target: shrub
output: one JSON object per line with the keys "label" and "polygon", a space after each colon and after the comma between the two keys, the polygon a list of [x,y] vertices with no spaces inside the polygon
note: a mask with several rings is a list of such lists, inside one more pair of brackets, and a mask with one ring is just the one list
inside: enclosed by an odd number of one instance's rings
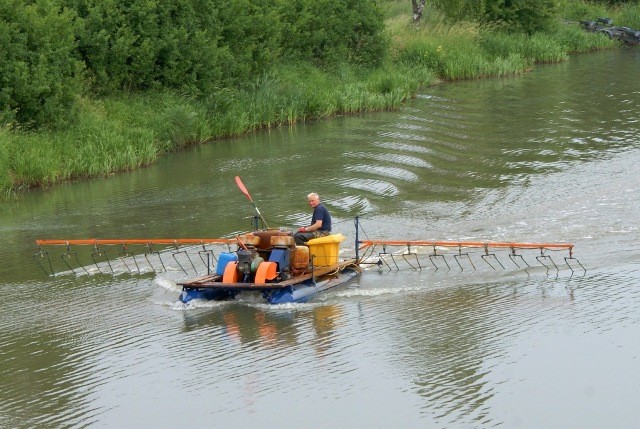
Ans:
{"label": "shrub", "polygon": [[294,59],[311,61],[318,65],[333,66],[346,59],[350,63],[377,67],[383,60],[389,43],[384,33],[384,24],[382,13],[374,1],[370,0],[292,0],[284,3],[280,12],[285,25],[283,31],[283,49],[286,56]]}
{"label": "shrub", "polygon": [[484,6],[483,20],[487,22],[500,24],[505,29],[509,31],[520,31],[530,34],[540,31],[549,29],[554,21],[558,10],[558,4],[557,0],[484,0],[485,8]]}
{"label": "shrub", "polygon": [[74,14],[67,10],[60,10],[53,1],[43,0],[31,5],[19,0],[6,0],[0,3],[0,24],[4,30],[0,32],[0,78],[2,85],[0,93],[0,125],[5,124],[21,125],[24,129],[45,126],[50,128],[63,127],[75,118],[75,102],[82,89],[82,67],[80,62],[75,59]]}

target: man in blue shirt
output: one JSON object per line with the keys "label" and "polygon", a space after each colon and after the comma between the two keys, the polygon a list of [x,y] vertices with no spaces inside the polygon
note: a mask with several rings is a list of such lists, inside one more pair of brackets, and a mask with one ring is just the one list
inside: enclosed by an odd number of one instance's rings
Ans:
{"label": "man in blue shirt", "polygon": [[297,245],[304,245],[310,239],[319,237],[329,235],[331,231],[331,217],[327,208],[321,203],[317,193],[311,193],[307,196],[309,205],[314,209],[310,226],[306,226],[300,227],[294,235],[294,238]]}

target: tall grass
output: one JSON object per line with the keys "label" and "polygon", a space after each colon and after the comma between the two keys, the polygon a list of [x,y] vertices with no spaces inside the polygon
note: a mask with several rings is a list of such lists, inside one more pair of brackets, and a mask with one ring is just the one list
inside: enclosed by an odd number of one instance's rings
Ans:
{"label": "tall grass", "polygon": [[0,199],[6,198],[11,195],[13,186],[13,181],[10,168],[9,148],[12,135],[10,131],[0,126]]}
{"label": "tall grass", "polygon": [[[359,70],[343,66],[329,72],[324,72],[307,64],[280,66],[258,80],[248,89],[235,92],[224,91],[214,94],[209,98],[207,109],[215,132],[212,137],[232,136],[264,128],[291,125],[311,119],[323,118],[335,114],[398,108],[402,102],[413,95],[416,89],[416,75],[406,74],[400,69]],[[432,82],[433,74],[424,73],[423,82]]]}
{"label": "tall grass", "polygon": [[636,3],[635,5],[631,4],[625,4],[619,9],[615,15],[615,22],[619,25],[627,26],[631,28],[640,29],[640,6]]}
{"label": "tall grass", "polygon": [[407,98],[413,96],[418,82],[430,83],[434,75],[423,70],[421,74],[401,68],[392,68],[376,70],[360,70],[345,66],[330,73],[305,64],[281,66],[246,88],[233,90],[227,89],[216,92],[205,100],[197,99],[169,92],[152,92],[142,95],[123,95],[100,99],[82,99],[80,116],[77,123],[63,131],[49,131],[27,132],[0,130],[0,195],[6,197],[16,190],[36,186],[48,186],[64,181],[80,178],[95,177],[132,169],[153,163],[161,154],[214,139],[240,135],[260,129],[294,124],[335,114],[398,108]]}
{"label": "tall grass", "polygon": [[387,19],[387,27],[393,41],[392,54],[396,62],[409,66],[426,67],[434,71],[439,78],[447,80],[465,79],[517,74],[527,71],[536,63],[552,63],[566,61],[571,53],[584,52],[613,47],[617,43],[601,35],[583,31],[578,21],[613,15],[614,20],[624,17],[625,22],[640,20],[640,7],[628,5],[614,10],[576,0],[569,0],[564,3],[563,15],[568,19],[558,19],[554,28],[530,35],[523,33],[506,33],[499,28],[461,21],[452,23],[445,20],[443,16],[432,9],[427,10],[424,21],[414,25],[408,6],[403,11],[397,1],[387,2],[387,13],[394,14]]}

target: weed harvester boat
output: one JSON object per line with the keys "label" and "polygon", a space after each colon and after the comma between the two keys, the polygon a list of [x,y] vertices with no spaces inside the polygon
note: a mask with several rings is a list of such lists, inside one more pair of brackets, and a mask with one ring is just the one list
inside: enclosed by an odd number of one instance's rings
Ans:
{"label": "weed harvester boat", "polygon": [[[176,283],[184,288],[179,298],[184,303],[197,299],[231,299],[241,292],[250,291],[260,292],[269,303],[303,302],[319,292],[346,283],[360,272],[356,259],[338,259],[339,244],[346,238],[340,233],[311,240],[304,246],[296,246],[291,231],[273,230],[261,230],[239,236],[235,239],[104,239],[72,240],[37,240],[38,252],[32,256],[47,275],[68,274],[141,274],[153,272],[181,271],[185,274],[202,272],[203,266],[206,274]],[[92,246],[91,261],[81,261],[77,250],[78,246]],[[45,249],[51,246],[63,247],[65,251],[56,258],[52,252]],[[238,245],[236,250],[230,249],[234,242]],[[166,246],[162,251],[159,246]]]}
{"label": "weed harvester boat", "polygon": [[[345,284],[361,273],[363,269],[372,266],[382,270],[399,270],[405,268],[416,270],[478,270],[482,268],[494,270],[518,269],[527,272],[536,265],[545,269],[547,274],[567,269],[573,274],[576,270],[586,270],[573,255],[574,244],[562,243],[486,242],[476,241],[390,240],[361,239],[361,234],[366,235],[359,218],[355,218],[354,249],[345,257],[341,256],[340,247],[346,236],[339,233],[309,240],[306,246],[296,245],[291,230],[284,228],[270,229],[254,203],[257,215],[254,219],[254,231],[224,238],[43,240],[37,240],[38,252],[32,256],[46,274],[55,275],[60,272],[78,274],[139,274],[154,272],[180,271],[193,277],[175,282],[183,289],[178,299],[185,304],[195,299],[218,300],[234,299],[243,292],[257,292],[269,303],[276,304],[307,301],[319,292]],[[77,248],[92,246],[91,261],[81,261]],[[249,200],[254,202],[237,176],[236,183]],[[51,245],[65,250],[57,257],[48,249]],[[264,228],[258,229],[260,219]]]}

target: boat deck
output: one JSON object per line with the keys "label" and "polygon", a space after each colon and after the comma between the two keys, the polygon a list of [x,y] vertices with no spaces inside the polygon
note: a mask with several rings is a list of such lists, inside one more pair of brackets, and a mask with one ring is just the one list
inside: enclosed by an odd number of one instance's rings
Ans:
{"label": "boat deck", "polygon": [[190,279],[188,281],[176,283],[180,286],[191,288],[210,289],[239,290],[275,290],[284,288],[302,283],[311,279],[326,275],[334,272],[338,272],[349,266],[357,266],[357,261],[354,259],[349,259],[327,267],[316,267],[311,270],[306,271],[302,274],[283,281],[262,284],[248,283],[225,283],[221,282],[222,276],[216,274],[212,274]]}

